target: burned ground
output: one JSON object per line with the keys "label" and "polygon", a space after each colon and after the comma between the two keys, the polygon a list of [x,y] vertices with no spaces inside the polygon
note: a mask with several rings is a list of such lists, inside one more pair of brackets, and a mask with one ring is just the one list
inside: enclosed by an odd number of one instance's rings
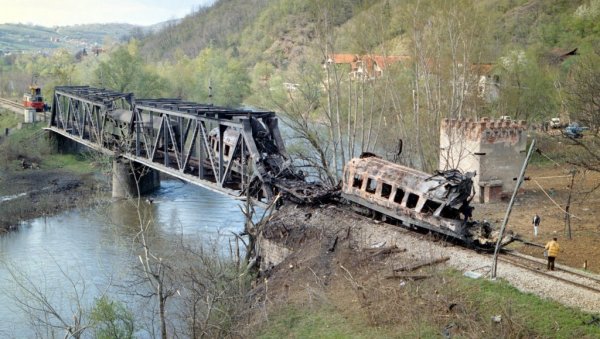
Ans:
{"label": "burned ground", "polygon": [[[326,205],[318,207],[302,208],[294,206],[285,206],[276,213],[264,230],[264,236],[271,242],[275,242],[292,251],[281,263],[270,267],[259,280],[253,294],[255,302],[264,306],[272,313],[290,304],[302,307],[332,307],[349,319],[361,319],[356,322],[376,328],[390,324],[406,323],[409,327],[426,320],[424,314],[432,314],[437,328],[460,324],[462,334],[487,332],[500,334],[489,323],[489,319],[469,320],[479,313],[476,305],[465,304],[461,291],[447,291],[448,276],[440,273],[447,265],[435,264],[413,272],[397,269],[423,262],[445,262],[444,254],[433,247],[459,247],[454,244],[448,244],[430,234],[422,234],[381,223],[353,213],[336,205]],[[526,181],[513,209],[507,229],[518,234],[526,240],[542,245],[552,237],[557,236],[563,250],[558,259],[558,263],[580,268],[586,259],[589,271],[600,272],[600,264],[594,260],[600,256],[600,247],[595,245],[600,238],[599,219],[594,207],[600,197],[600,191],[587,192],[600,178],[599,173],[587,173],[575,179],[572,201],[572,241],[565,237],[564,212],[550,200],[546,193],[563,209],[569,193],[570,178],[561,168],[529,166],[527,173],[531,180]],[[499,226],[505,214],[508,201],[476,206],[474,218],[488,220]],[[542,248],[517,242],[510,247],[542,259]],[[404,250],[413,246],[410,239],[427,240],[436,245],[417,253]],[[539,237],[534,238],[531,219],[536,211],[542,218]],[[528,336],[526,320],[513,319],[511,324],[521,331],[517,335]],[[420,279],[427,279],[425,284],[415,283]]]}

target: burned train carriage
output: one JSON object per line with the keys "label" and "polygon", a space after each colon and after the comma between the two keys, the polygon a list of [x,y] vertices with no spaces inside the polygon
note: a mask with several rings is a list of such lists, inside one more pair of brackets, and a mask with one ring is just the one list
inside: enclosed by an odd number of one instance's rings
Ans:
{"label": "burned train carriage", "polygon": [[[132,110],[126,109],[115,109],[107,111],[103,121],[104,143],[106,147],[112,150],[118,150],[121,152],[128,152],[135,149],[135,135],[136,131],[134,127],[134,115]],[[156,143],[157,148],[163,149],[163,138],[156,138],[157,134],[161,132],[161,126],[162,122],[160,117],[153,117],[148,113],[140,113],[142,118],[138,125],[140,128],[139,132],[150,137],[147,142],[152,143]],[[179,138],[179,123],[176,121],[168,121],[174,134],[173,138]],[[167,148],[172,148],[171,137]],[[141,139],[140,142],[144,143],[146,139]]]}
{"label": "burned train carriage", "polygon": [[458,239],[468,244],[475,244],[481,246],[489,246],[496,241],[491,236],[491,230],[489,224],[475,222],[468,220],[472,209],[469,205],[470,198],[472,191],[472,173],[463,174],[454,170],[431,175],[417,170],[392,163],[377,157],[370,156],[352,159],[345,167],[343,179],[342,197],[358,205],[359,209],[366,208],[370,211],[384,215],[386,219],[392,219],[405,226],[422,228]]}

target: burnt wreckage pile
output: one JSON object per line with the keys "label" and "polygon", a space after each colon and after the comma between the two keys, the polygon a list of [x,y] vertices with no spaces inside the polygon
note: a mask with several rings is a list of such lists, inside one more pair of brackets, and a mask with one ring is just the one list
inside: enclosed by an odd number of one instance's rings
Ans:
{"label": "burnt wreckage pile", "polygon": [[[460,240],[468,244],[486,248],[495,245],[498,235],[487,222],[472,221],[471,216],[472,208],[469,204],[473,193],[473,172],[463,174],[456,170],[438,172],[433,175],[384,160],[374,156],[364,156],[350,160],[345,168],[343,178],[342,197],[353,203],[359,212],[371,214],[404,226],[428,230]],[[513,239],[508,237],[502,241],[505,244]]]}
{"label": "burnt wreckage pile", "polygon": [[[189,102],[178,99],[135,99],[132,93],[122,93],[84,86],[60,86],[55,89],[51,120],[47,129],[98,150],[115,155],[204,187],[237,197],[250,196],[254,200],[267,205],[278,197],[300,204],[319,204],[339,196],[340,190],[312,182],[308,182],[301,171],[296,171],[285,149],[278,125],[278,119],[274,112],[236,109]],[[455,170],[431,175],[372,156],[351,159],[345,167],[341,191],[342,197],[370,213],[376,213],[403,226],[423,228],[467,242],[485,246],[496,242],[489,224],[470,221],[471,209],[469,205],[473,182],[471,173],[463,174]]]}

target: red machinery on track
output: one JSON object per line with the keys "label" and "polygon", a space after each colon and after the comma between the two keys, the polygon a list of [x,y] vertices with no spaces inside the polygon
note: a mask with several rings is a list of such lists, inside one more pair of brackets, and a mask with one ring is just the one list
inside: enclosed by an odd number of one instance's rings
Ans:
{"label": "red machinery on track", "polygon": [[36,85],[31,85],[29,88],[29,92],[24,93],[23,98],[23,106],[26,108],[32,108],[36,110],[36,112],[43,112],[45,109],[45,104],[41,92],[41,88]]}

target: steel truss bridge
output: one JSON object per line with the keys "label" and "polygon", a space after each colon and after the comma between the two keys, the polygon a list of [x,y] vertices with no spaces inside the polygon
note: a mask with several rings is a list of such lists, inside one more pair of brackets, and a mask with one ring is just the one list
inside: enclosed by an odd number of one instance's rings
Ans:
{"label": "steel truss bridge", "polygon": [[116,158],[123,158],[206,188],[238,198],[251,196],[255,202],[268,203],[278,194],[303,202],[315,202],[329,193],[320,185],[306,183],[302,175],[294,171],[278,127],[278,119],[274,112],[242,110],[184,101],[179,99],[136,99],[132,93],[123,93],[85,86],[61,86],[55,88],[49,125],[46,129],[95,150]]}

